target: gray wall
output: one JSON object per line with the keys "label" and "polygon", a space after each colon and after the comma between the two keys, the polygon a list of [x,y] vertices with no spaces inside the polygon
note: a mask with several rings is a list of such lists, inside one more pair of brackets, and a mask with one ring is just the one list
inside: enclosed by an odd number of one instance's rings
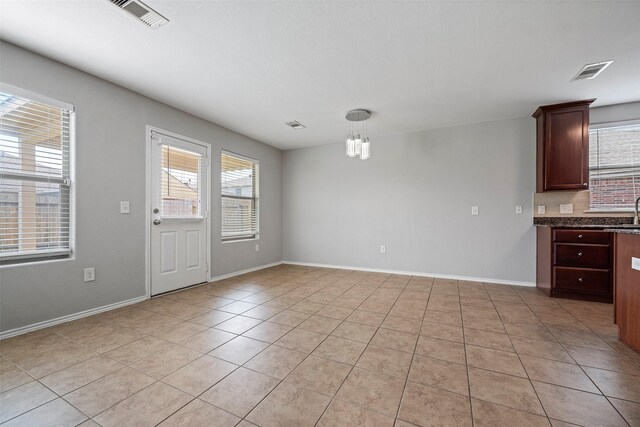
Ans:
{"label": "gray wall", "polygon": [[[0,330],[5,331],[145,295],[145,127],[151,125],[209,143],[212,147],[212,242],[211,277],[279,261],[282,257],[281,151],[113,84],[7,43],[0,41],[0,78],[2,82],[75,104],[76,110],[76,178],[75,183],[76,209],[74,259],[1,267],[0,272]],[[225,149],[260,160],[260,252],[255,253],[253,241],[220,244],[219,179],[219,152]],[[96,266],[96,282],[83,283],[83,268]],[[119,215],[120,200],[131,200],[131,215]]]}
{"label": "gray wall", "polygon": [[630,103],[610,105],[590,109],[590,124],[596,124],[636,120],[640,119],[640,101]]}
{"label": "gray wall", "polygon": [[[343,143],[285,151],[283,165],[284,260],[288,261],[316,263],[523,282],[535,282],[535,233],[532,224],[532,194],[535,190],[535,123],[531,117],[384,137],[372,135],[372,157],[366,161],[345,157]],[[472,205],[479,205],[480,216],[471,216]],[[523,215],[515,215],[515,205],[524,205]],[[379,245],[386,245],[386,254],[379,254]]]}

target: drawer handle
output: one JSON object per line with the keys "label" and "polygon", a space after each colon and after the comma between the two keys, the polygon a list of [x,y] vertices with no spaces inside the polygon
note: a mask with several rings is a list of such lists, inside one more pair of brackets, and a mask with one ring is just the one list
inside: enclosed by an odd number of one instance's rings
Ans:
{"label": "drawer handle", "polygon": [[578,280],[579,282],[583,282],[583,278],[581,276]]}
{"label": "drawer handle", "polygon": [[579,237],[577,238],[582,239],[583,237],[583,235],[581,234],[577,236]]}
{"label": "drawer handle", "polygon": [[576,255],[579,257],[580,257],[584,254],[581,252],[580,252]]}

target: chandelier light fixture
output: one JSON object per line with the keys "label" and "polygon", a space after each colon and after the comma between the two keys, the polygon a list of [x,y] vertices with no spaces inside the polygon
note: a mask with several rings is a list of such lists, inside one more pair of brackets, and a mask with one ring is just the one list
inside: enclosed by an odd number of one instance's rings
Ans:
{"label": "chandelier light fixture", "polygon": [[[367,135],[366,130],[365,121],[371,117],[371,112],[363,109],[355,109],[348,112],[345,117],[349,122],[349,132],[346,141],[346,155],[349,157],[358,157],[363,160],[370,158],[370,141]],[[361,121],[363,125],[359,125]]]}

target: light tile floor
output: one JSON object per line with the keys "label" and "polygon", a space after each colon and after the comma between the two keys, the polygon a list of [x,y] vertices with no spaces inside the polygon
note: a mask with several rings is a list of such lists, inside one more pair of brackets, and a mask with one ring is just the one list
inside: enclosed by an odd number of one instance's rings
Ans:
{"label": "light tile floor", "polygon": [[548,298],[532,288],[394,275],[292,266],[279,266],[223,281],[207,284],[0,342],[0,422],[13,426],[246,426],[501,426],[640,426],[640,356],[616,340],[611,305]]}

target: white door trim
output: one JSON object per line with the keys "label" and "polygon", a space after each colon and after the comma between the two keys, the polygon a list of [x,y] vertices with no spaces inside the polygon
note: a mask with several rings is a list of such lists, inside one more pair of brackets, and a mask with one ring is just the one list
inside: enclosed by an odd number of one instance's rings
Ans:
{"label": "white door trim", "polygon": [[145,214],[145,276],[146,298],[151,298],[151,243],[152,177],[152,157],[151,150],[152,144],[151,135],[152,131],[156,133],[188,142],[205,147],[207,155],[206,179],[208,195],[206,205],[207,216],[205,221],[206,249],[207,264],[208,268],[207,277],[211,277],[211,196],[211,172],[212,166],[211,149],[211,145],[195,139],[162,129],[148,124],[145,131],[146,149],[146,169]]}

